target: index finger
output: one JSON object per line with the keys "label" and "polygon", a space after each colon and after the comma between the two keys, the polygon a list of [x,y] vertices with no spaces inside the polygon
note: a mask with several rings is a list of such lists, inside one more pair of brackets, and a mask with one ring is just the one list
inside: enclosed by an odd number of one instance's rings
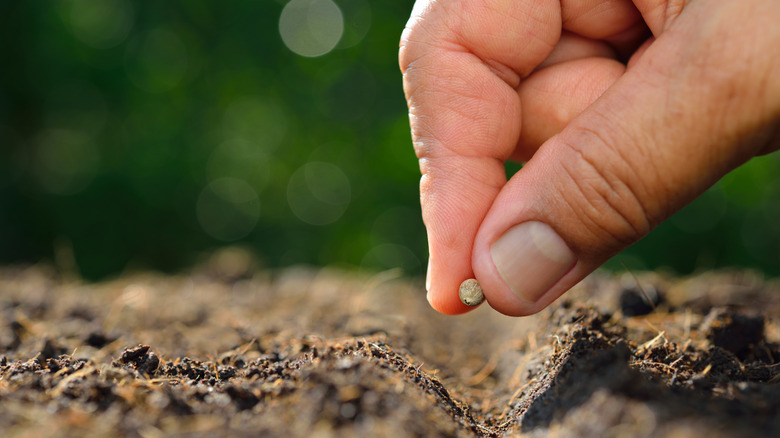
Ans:
{"label": "index finger", "polygon": [[480,224],[506,180],[503,163],[515,148],[520,132],[520,101],[516,89],[521,77],[529,73],[549,55],[558,40],[561,30],[560,3],[553,0],[490,0],[477,2],[428,0],[417,2],[401,41],[400,60],[414,143],[422,174],[420,186],[423,217],[428,233],[429,248],[428,301],[441,313],[458,314],[470,309],[458,300],[457,287],[463,280],[472,276],[471,257],[473,243]]}

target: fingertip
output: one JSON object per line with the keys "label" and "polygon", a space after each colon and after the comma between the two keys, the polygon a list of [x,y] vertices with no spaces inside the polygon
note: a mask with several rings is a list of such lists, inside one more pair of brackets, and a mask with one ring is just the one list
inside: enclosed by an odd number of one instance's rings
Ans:
{"label": "fingertip", "polygon": [[463,242],[463,247],[452,248],[442,244],[436,239],[437,235],[433,229],[429,229],[429,258],[426,279],[426,297],[431,307],[442,314],[451,315],[463,314],[473,309],[460,301],[458,290],[461,280],[473,276],[470,264],[470,255],[471,241]]}
{"label": "fingertip", "polygon": [[429,263],[426,278],[427,299],[432,307],[443,314],[454,315],[465,313],[474,309],[461,302],[459,296],[460,283],[474,275],[471,264],[473,243],[481,222],[506,179],[503,166],[498,160],[488,157],[449,156],[429,161],[425,169],[426,175],[430,176],[421,187],[423,220],[427,230],[429,254]]}
{"label": "fingertip", "polygon": [[458,294],[457,285],[453,290],[448,283],[444,288],[437,288],[429,290],[427,294],[427,299],[432,308],[443,314],[450,315],[459,315],[470,311],[477,308],[468,306],[461,302]]}

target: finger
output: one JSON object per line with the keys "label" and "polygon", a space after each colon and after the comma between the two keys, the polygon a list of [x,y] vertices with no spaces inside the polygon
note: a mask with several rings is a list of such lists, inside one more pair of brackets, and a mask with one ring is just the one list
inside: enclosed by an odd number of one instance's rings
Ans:
{"label": "finger", "polygon": [[610,45],[604,42],[583,37],[574,33],[563,31],[558,42],[548,57],[540,64],[536,68],[537,71],[555,64],[585,58],[598,57],[616,59],[616,54]]}
{"label": "finger", "polygon": [[[650,34],[648,27],[639,11],[632,1],[622,0],[566,0],[561,2],[562,11],[563,27],[566,31],[594,40],[598,40],[608,43],[617,53],[621,60],[627,60],[636,49]],[[643,3],[644,10],[657,9],[646,4],[649,2],[658,3],[654,0],[638,0],[637,3]]]}
{"label": "finger", "polygon": [[608,58],[594,57],[561,62],[535,72],[527,79],[522,82],[518,90],[522,108],[521,123],[522,128],[517,148],[511,158],[523,162],[529,160],[541,144],[558,133],[572,120],[607,90],[625,72],[625,65]]}
{"label": "finger", "polygon": [[418,2],[409,25],[402,38],[400,57],[414,143],[422,174],[420,187],[423,218],[428,232],[429,254],[428,299],[435,309],[450,314],[466,312],[469,308],[460,302],[457,292],[460,282],[472,276],[471,252],[478,227],[500,189],[506,182],[503,163],[516,146],[520,129],[520,101],[515,89],[520,76],[528,74],[550,53],[560,34],[559,10],[557,1],[537,1],[492,0],[479,2]]}
{"label": "finger", "polygon": [[[738,26],[746,12],[728,2],[719,2],[715,12],[710,6],[695,5],[654,41],[623,77],[556,136],[546,142],[501,191],[482,224],[475,243],[473,267],[490,305],[505,314],[522,315],[538,312],[614,254],[638,240],[660,222],[702,192],[726,172],[767,148],[765,135],[776,128],[780,105],[780,83],[754,80],[768,77],[779,67],[776,58],[763,56],[772,46],[755,47],[756,41],[766,41],[755,21],[769,23],[780,14],[778,6],[763,4],[765,17],[751,17],[747,26]],[[714,51],[711,44],[725,35],[744,41],[726,40]],[[776,30],[769,42],[780,36]],[[749,76],[744,69],[748,64],[751,68]]]}
{"label": "finger", "polygon": [[563,28],[587,38],[596,39],[603,39],[624,33],[628,30],[634,28],[636,24],[642,21],[642,17],[632,1],[628,0],[562,0],[561,4]]}

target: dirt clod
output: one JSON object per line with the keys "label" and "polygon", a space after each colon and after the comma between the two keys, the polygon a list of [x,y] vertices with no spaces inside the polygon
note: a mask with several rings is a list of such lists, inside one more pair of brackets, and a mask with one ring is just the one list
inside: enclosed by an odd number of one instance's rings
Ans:
{"label": "dirt clod", "polygon": [[705,331],[708,340],[715,346],[722,348],[734,354],[741,359],[745,359],[764,339],[764,316],[750,316],[734,312],[721,308],[714,308],[706,318],[701,329]]}
{"label": "dirt clod", "polygon": [[119,359],[112,364],[115,366],[128,365],[142,374],[151,375],[156,371],[160,363],[159,359],[153,352],[149,351],[151,347],[148,345],[139,345],[134,348],[126,348]]}
{"label": "dirt clod", "polygon": [[663,297],[661,293],[657,288],[652,286],[646,287],[633,286],[623,288],[620,293],[619,300],[620,309],[625,317],[646,315],[652,312],[663,301]]}

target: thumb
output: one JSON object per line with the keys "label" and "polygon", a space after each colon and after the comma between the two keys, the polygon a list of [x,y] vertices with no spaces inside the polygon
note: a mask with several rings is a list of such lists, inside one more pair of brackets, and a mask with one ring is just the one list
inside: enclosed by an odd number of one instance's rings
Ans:
{"label": "thumb", "polygon": [[[650,45],[640,59],[598,100],[540,148],[523,168],[502,188],[481,225],[474,244],[471,265],[490,305],[502,313],[517,316],[538,312],[619,251],[631,245],[734,168],[767,149],[768,133],[778,121],[780,92],[777,81],[761,81],[777,68],[775,59],[745,50],[745,43],[724,41],[724,35],[735,35],[733,25],[725,22],[730,14],[722,13],[709,17],[693,12],[682,16]],[[749,25],[743,28],[745,39],[762,40]],[[717,40],[717,51],[709,50]],[[722,32],[727,25],[732,32]]]}

